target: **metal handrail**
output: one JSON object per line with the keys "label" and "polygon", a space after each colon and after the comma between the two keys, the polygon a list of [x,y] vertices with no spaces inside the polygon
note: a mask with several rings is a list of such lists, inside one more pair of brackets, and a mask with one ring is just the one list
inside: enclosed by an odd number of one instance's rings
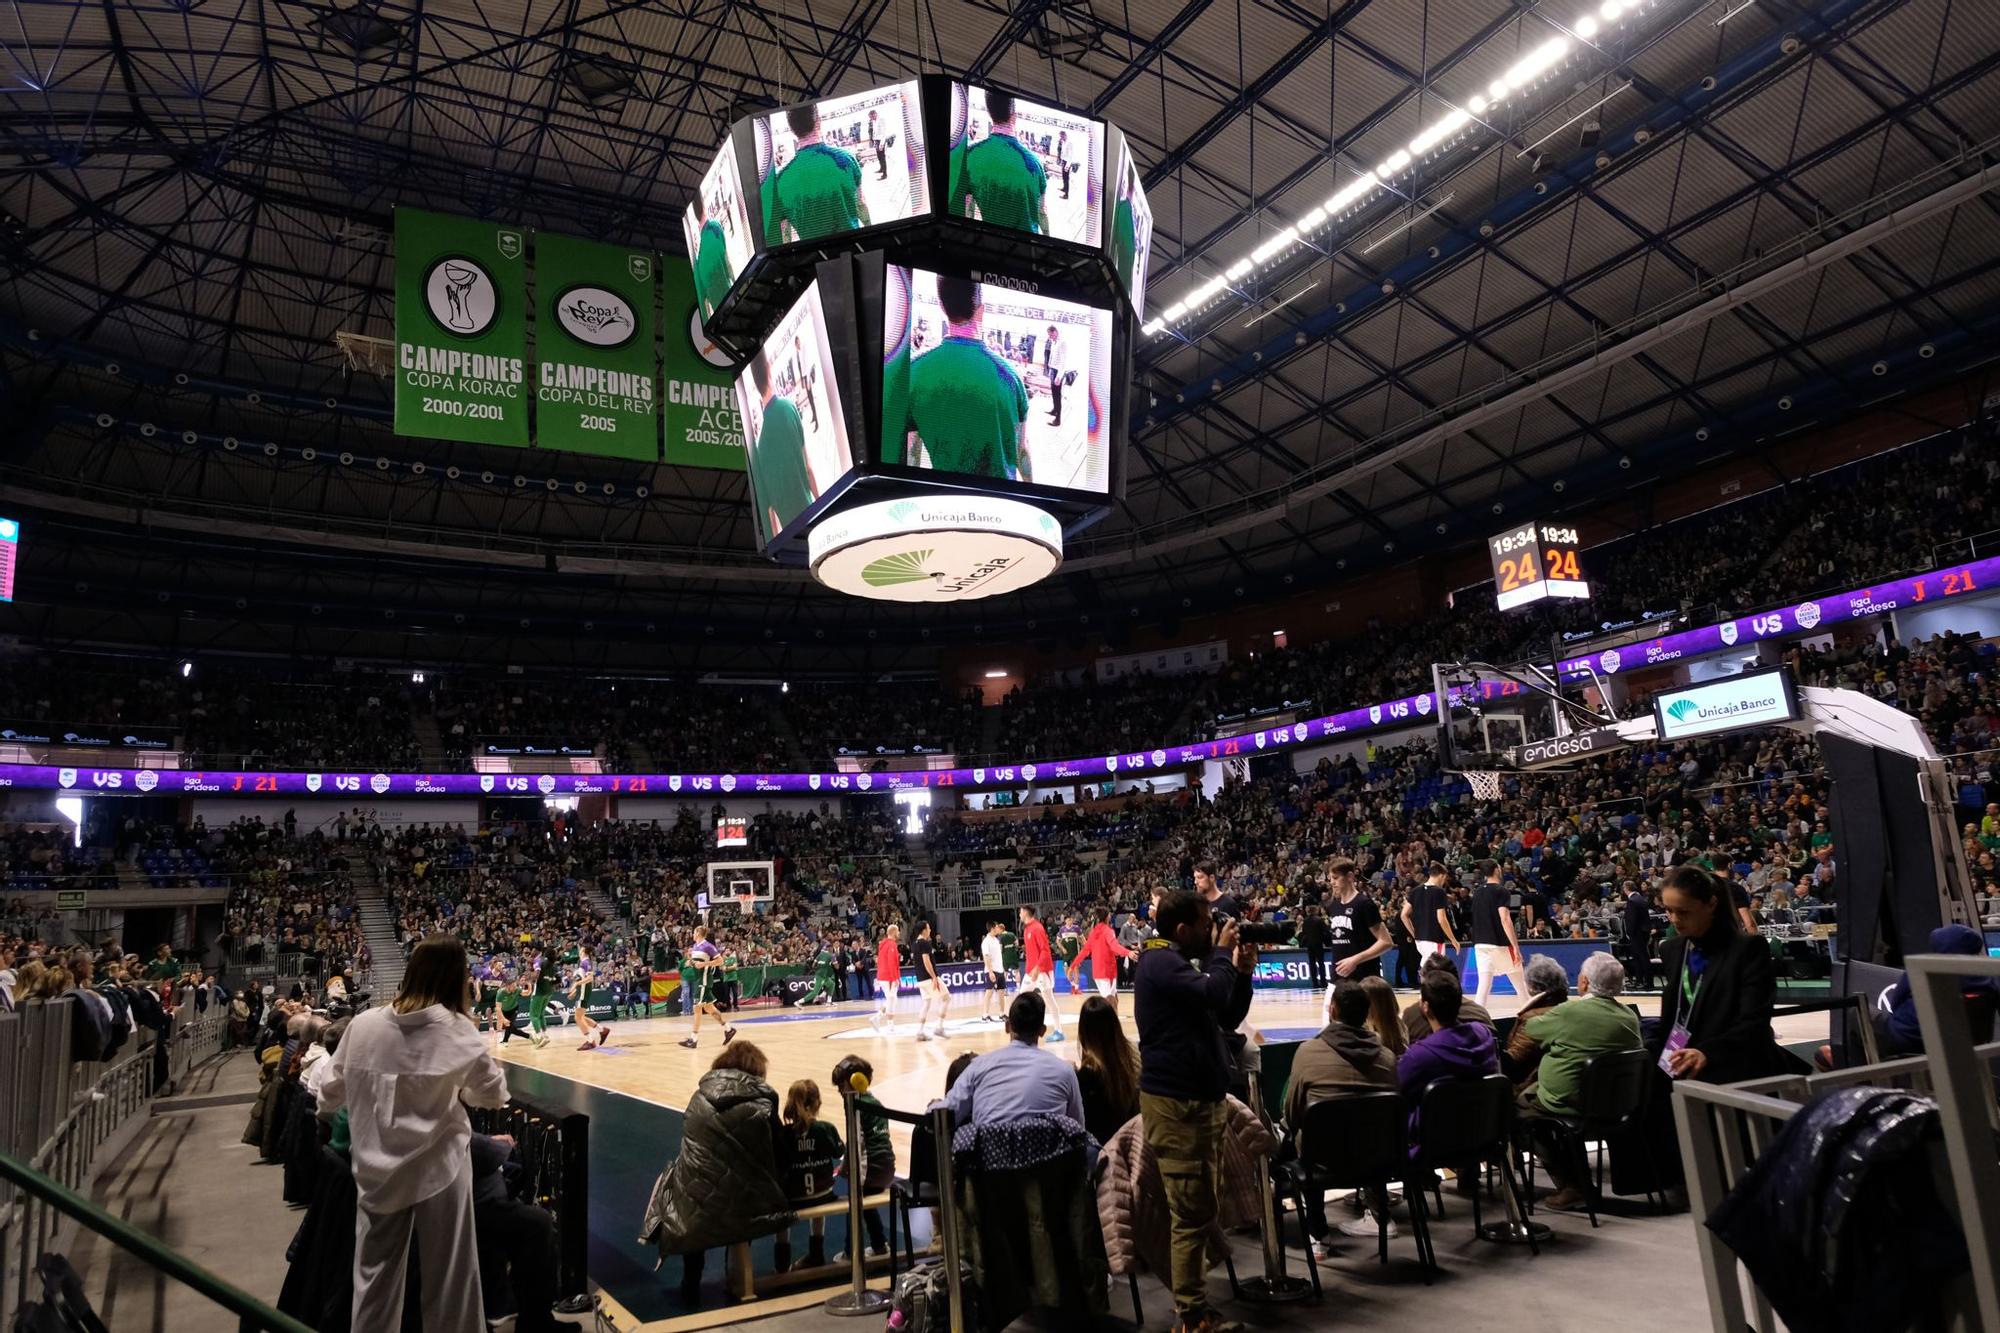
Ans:
{"label": "metal handrail", "polygon": [[[161,1243],[158,1239],[107,1212],[32,1167],[0,1153],[0,1177],[35,1200],[100,1235],[154,1269],[192,1289],[237,1316],[241,1333],[313,1333],[306,1325],[264,1304]],[[30,1265],[26,1261],[27,1242],[39,1229],[24,1226],[20,1274],[24,1282]],[[19,1202],[15,1210],[24,1212],[28,1205]]]}

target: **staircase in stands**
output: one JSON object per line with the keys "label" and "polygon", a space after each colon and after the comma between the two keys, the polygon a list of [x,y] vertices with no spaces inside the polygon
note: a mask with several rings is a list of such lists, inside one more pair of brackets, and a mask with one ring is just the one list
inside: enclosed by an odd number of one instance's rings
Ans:
{"label": "staircase in stands", "polygon": [[417,744],[421,763],[427,766],[443,767],[447,764],[442,733],[434,716],[428,712],[418,711],[412,717],[412,734]]}
{"label": "staircase in stands", "polygon": [[366,985],[374,1003],[386,1003],[400,988],[405,962],[403,951],[395,929],[395,921],[381,882],[372,875],[360,885],[358,900],[363,933],[372,958],[372,969]]}

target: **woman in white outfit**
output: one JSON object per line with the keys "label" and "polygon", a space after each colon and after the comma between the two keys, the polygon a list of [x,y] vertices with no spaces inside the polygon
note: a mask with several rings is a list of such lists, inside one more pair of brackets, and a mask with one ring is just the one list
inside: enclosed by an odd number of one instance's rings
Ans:
{"label": "woman in white outfit", "polygon": [[470,981],[465,947],[456,939],[436,935],[419,944],[409,959],[401,991],[389,1008],[366,1011],[352,1020],[320,1087],[318,1114],[328,1119],[344,1106],[349,1112],[352,1168],[358,1192],[352,1333],[393,1333],[401,1326],[409,1243],[416,1233],[421,1257],[423,1326],[427,1333],[485,1333],[472,1205],[467,1105],[500,1108],[509,1098],[502,1069],[468,1013]]}

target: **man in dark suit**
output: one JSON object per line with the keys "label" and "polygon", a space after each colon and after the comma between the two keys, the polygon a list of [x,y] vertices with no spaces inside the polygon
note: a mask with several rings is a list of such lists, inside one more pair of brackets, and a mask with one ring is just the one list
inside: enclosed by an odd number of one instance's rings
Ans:
{"label": "man in dark suit", "polygon": [[1623,911],[1624,933],[1629,953],[1629,978],[1633,989],[1647,990],[1652,988],[1651,936],[1652,929],[1650,900],[1636,882],[1628,881],[1626,887],[1628,892]]}

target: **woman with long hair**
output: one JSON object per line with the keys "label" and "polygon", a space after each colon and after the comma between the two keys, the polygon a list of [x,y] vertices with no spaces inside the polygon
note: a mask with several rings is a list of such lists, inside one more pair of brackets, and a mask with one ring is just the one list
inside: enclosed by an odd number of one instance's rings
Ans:
{"label": "woman with long hair", "polygon": [[1368,1028],[1373,1031],[1386,1049],[1399,1058],[1408,1047],[1407,1034],[1398,1011],[1396,994],[1388,981],[1377,975],[1362,978],[1359,983],[1369,1000]]}
{"label": "woman with long hair", "polygon": [[504,1107],[508,1097],[504,1074],[469,1015],[470,979],[465,946],[452,936],[425,938],[410,955],[401,990],[388,1008],[367,1010],[352,1019],[321,1084],[317,1114],[324,1120],[347,1108],[357,1200],[352,1327],[358,1333],[396,1329],[401,1323],[411,1235],[420,1237],[423,1326],[427,1333],[484,1333],[485,1325],[472,1211],[469,1106]]}
{"label": "woman with long hair", "polygon": [[1139,1111],[1138,1081],[1140,1064],[1137,1049],[1123,1032],[1115,1006],[1100,994],[1087,998],[1080,1013],[1077,1029],[1081,1060],[1077,1075],[1088,1131],[1102,1145]]}

